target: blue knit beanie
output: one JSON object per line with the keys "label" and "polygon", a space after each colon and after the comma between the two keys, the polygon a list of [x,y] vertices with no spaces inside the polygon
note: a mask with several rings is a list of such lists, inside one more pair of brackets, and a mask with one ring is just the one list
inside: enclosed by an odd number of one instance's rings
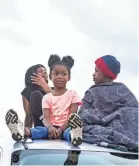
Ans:
{"label": "blue knit beanie", "polygon": [[95,61],[96,66],[100,69],[100,71],[106,75],[108,77],[113,78],[111,79],[116,79],[117,76],[120,72],[120,66],[121,66],[119,61],[113,56],[109,55],[104,55],[106,56],[103,56],[99,58]]}

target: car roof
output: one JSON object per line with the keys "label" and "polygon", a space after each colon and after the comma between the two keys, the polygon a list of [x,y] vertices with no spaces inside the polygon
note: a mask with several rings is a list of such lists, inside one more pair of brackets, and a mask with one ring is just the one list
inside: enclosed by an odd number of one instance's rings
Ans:
{"label": "car roof", "polygon": [[25,149],[36,150],[34,149],[38,150],[42,149],[43,150],[47,150],[45,149],[52,150],[76,150],[97,152],[106,152],[111,153],[109,152],[117,153],[138,154],[135,152],[126,152],[114,149],[102,147],[98,146],[94,144],[90,144],[86,143],[83,142],[79,147],[76,147],[72,146],[72,144],[66,141],[62,140],[38,140],[32,141],[30,140],[24,143],[22,142],[16,142],[13,147],[13,151],[23,150]]}

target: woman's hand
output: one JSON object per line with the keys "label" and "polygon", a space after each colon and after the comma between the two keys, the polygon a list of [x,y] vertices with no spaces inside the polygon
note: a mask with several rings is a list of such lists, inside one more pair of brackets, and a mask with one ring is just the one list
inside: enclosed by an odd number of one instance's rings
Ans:
{"label": "woman's hand", "polygon": [[51,93],[52,91],[52,90],[49,86],[45,80],[42,76],[42,75],[34,73],[32,74],[35,76],[31,76],[32,85],[33,84],[35,84],[39,86],[47,93]]}
{"label": "woman's hand", "polygon": [[33,77],[32,75],[31,78],[32,84],[35,84],[43,88],[44,85],[48,85],[43,77],[39,74],[33,73]]}

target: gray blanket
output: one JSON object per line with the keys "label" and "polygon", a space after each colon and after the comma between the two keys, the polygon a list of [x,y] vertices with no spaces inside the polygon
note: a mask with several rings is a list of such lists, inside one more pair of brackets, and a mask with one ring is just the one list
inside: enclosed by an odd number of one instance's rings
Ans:
{"label": "gray blanket", "polygon": [[124,84],[120,83],[112,82],[114,83],[106,83],[92,86],[85,94],[85,95],[83,99],[83,106],[80,108],[79,113],[84,125],[83,128],[83,140],[86,142],[91,143],[95,143],[100,145],[102,141],[103,142],[110,144],[119,145],[124,146],[128,148],[128,150],[132,150],[137,149],[138,145],[138,103],[134,95],[133,94]]}

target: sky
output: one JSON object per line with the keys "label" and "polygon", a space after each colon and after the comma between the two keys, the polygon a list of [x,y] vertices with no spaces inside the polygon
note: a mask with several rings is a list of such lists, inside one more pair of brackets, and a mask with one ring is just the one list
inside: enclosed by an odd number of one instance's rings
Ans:
{"label": "sky", "polygon": [[[139,80],[138,79],[138,52],[137,19],[137,0],[72,0],[68,1],[64,0],[40,0],[42,1],[34,0],[0,0],[0,49],[1,61],[0,65],[1,77],[0,84],[1,90],[0,101],[1,99],[0,109],[1,113],[0,120],[0,124],[4,127],[4,119],[6,112],[10,107],[18,111],[21,120],[24,120],[24,111],[22,105],[22,99],[20,94],[24,87],[24,76],[28,67],[35,64],[41,63],[48,68],[47,63],[50,54],[59,54],[60,56],[71,55],[75,60],[75,64],[72,70],[71,80],[68,84],[68,87],[76,90],[82,98],[86,90],[93,84],[92,77],[94,70],[94,61],[99,57],[108,54],[114,55],[121,63],[122,69],[116,81],[120,81],[126,84],[135,94],[139,99],[139,95],[137,92]],[[3,135],[5,130],[1,126],[0,133]]]}

